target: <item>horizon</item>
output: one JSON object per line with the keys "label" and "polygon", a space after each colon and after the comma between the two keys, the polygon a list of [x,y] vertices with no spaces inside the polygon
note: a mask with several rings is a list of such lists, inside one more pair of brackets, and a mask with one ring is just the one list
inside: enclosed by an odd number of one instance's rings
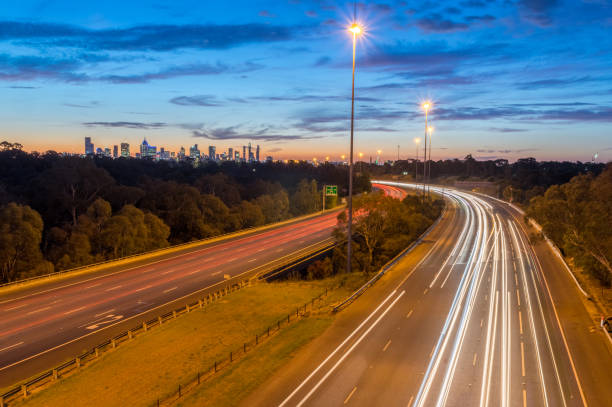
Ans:
{"label": "horizon", "polygon": [[[5,6],[0,14],[0,68],[2,140],[22,143],[26,151],[83,153],[83,137],[91,137],[95,147],[110,147],[128,141],[132,154],[145,137],[154,145],[173,151],[196,144],[204,151],[212,144],[221,152],[250,143],[261,145],[263,158],[312,160],[347,155],[349,134],[351,39],[346,30],[352,20],[353,2],[287,1],[238,2],[231,8],[221,5],[141,1],[127,5],[115,1],[93,4],[62,1],[25,1]],[[364,161],[381,149],[381,160],[396,160],[399,144],[401,160],[415,157],[414,137],[423,137],[424,119],[419,103],[430,99],[435,104],[429,116],[434,127],[432,159],[460,159],[471,153],[476,160],[534,158],[540,161],[590,161],[597,152],[599,162],[612,162],[612,140],[609,129],[612,117],[611,53],[612,5],[607,1],[524,1],[513,2],[460,1],[437,4],[399,1],[357,4],[357,18],[367,29],[357,46],[355,153],[364,152]]]}

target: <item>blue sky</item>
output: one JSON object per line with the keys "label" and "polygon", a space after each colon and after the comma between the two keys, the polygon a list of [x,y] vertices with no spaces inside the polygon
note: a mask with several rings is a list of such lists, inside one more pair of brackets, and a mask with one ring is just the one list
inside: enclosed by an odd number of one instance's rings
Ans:
{"label": "blue sky", "polygon": [[[350,111],[351,38],[346,29],[353,16],[353,2],[302,0],[270,1],[113,1],[22,0],[3,5],[0,15],[0,139],[21,142],[27,150],[83,151],[83,136],[91,136],[97,148],[127,142],[136,147],[145,136],[152,144],[172,150],[198,143],[202,149],[215,144],[218,152],[250,142],[261,145],[263,154],[281,158],[337,157],[347,152]],[[612,0],[466,0],[462,1],[394,1],[357,3],[357,16],[367,29],[357,45],[356,114],[356,151],[367,157],[382,149],[384,159],[395,159],[399,144],[401,157],[414,156],[414,137],[422,137],[424,122],[419,103],[430,98],[435,104],[432,114],[434,158],[461,158],[469,153],[480,159],[534,157],[541,159],[589,160],[596,151],[604,162],[612,159]]]}

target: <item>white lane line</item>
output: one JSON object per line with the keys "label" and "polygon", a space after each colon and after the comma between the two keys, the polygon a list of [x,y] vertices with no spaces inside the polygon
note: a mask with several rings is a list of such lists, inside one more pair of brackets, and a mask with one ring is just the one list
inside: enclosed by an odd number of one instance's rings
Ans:
{"label": "white lane line", "polygon": [[247,261],[249,263],[253,262],[257,260],[258,259],[254,258]]}
{"label": "white lane line", "polygon": [[405,293],[404,289],[370,326],[341,357],[313,387],[304,397],[297,405],[297,407],[301,407],[307,400],[321,385],[346,358],[378,324],[391,309],[399,300]]}
{"label": "white lane line", "polygon": [[21,342],[8,346],[4,348],[0,349],[0,352],[2,352],[13,348],[21,345],[25,342],[22,341]]}
{"label": "white lane line", "polygon": [[177,286],[174,287],[163,291],[164,295],[166,293],[168,293],[178,288]]}
{"label": "white lane line", "polygon": [[414,310],[410,310],[406,316],[406,318],[408,318],[412,315],[413,311]]}
{"label": "white lane line", "polygon": [[473,366],[476,366],[477,357],[477,353],[474,353],[473,360]]}
{"label": "white lane line", "polygon": [[9,311],[18,309],[24,307],[29,304],[23,304],[21,305],[16,306],[9,308],[5,309],[5,311]]}
{"label": "white lane line", "polygon": [[231,262],[237,260],[237,259],[238,258],[234,257],[229,259],[225,262]]}
{"label": "white lane line", "polygon": [[147,286],[134,290],[134,292],[138,292],[143,291],[152,287],[152,285],[147,285]]}
{"label": "white lane line", "polygon": [[83,306],[66,312],[64,312],[64,315],[68,315],[82,310],[86,308],[86,306]]}
{"label": "white lane line", "polygon": [[99,313],[94,315],[94,317],[98,317],[102,315],[107,314],[111,312],[115,311],[115,309],[110,309],[110,310]]}
{"label": "white lane line", "polygon": [[357,388],[356,386],[355,386],[346,398],[343,403],[344,404],[346,405],[355,392]]}
{"label": "white lane line", "polygon": [[105,290],[105,292],[107,292],[115,290],[120,288],[124,285],[117,285],[119,286],[112,287],[108,289]]}
{"label": "white lane line", "polygon": [[96,287],[101,285],[103,283],[99,282],[101,283],[94,284],[86,287],[84,287],[84,289],[88,289]]}
{"label": "white lane line", "polygon": [[188,275],[192,275],[197,273],[201,271],[202,270],[195,270],[186,274]]}
{"label": "white lane line", "polygon": [[373,311],[362,321],[360,325],[356,328],[344,339],[342,343],[335,348],[334,351],[327,356],[325,360],[318,365],[294,390],[279,406],[280,407],[284,406],[326,363],[365,325],[391,298],[393,296],[394,296],[397,290],[393,290],[377,307],[374,311]]}
{"label": "white lane line", "polygon": [[172,269],[161,273],[161,275],[163,275],[171,273],[177,270]]}
{"label": "white lane line", "polygon": [[36,310],[32,311],[27,313],[27,315],[29,315],[41,312],[47,310],[51,308],[49,305],[48,307],[46,307]]}
{"label": "white lane line", "polygon": [[257,253],[261,252],[265,250],[265,248],[262,248],[256,251]]}
{"label": "white lane line", "polygon": [[385,352],[388,348],[391,343],[391,340],[388,340],[388,341],[384,347],[383,347],[382,351]]}
{"label": "white lane line", "polygon": [[216,272],[210,274],[213,276],[215,276],[220,274],[224,271],[220,271]]}
{"label": "white lane line", "polygon": [[276,250],[276,252],[280,252],[284,250],[283,248],[280,248]]}

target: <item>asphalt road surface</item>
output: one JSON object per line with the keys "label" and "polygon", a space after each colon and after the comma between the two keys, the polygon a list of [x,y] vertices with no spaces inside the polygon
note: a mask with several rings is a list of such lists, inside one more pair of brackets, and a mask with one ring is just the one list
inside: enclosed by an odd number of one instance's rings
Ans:
{"label": "asphalt road surface", "polygon": [[[242,405],[255,406],[466,406],[612,406],[612,347],[588,310],[575,283],[549,249],[542,248],[536,253],[528,240],[521,214],[505,203],[475,194],[446,189],[432,188],[436,192],[443,193],[451,203],[437,226],[415,250],[406,256],[381,280],[341,314],[328,330],[296,355],[291,362],[244,401]],[[393,187],[386,192],[393,195],[398,184],[388,183]]]}
{"label": "asphalt road surface", "polygon": [[13,291],[0,297],[0,387],[6,386],[52,367],[87,348],[91,347],[134,325],[139,321],[124,321],[130,317],[162,312],[158,307],[207,287],[213,286],[229,276],[233,277],[303,248],[328,239],[336,223],[337,211],[262,232],[209,245],[161,260],[149,261],[137,266],[122,266],[110,273],[86,274],[66,281],[37,285],[29,289]]}

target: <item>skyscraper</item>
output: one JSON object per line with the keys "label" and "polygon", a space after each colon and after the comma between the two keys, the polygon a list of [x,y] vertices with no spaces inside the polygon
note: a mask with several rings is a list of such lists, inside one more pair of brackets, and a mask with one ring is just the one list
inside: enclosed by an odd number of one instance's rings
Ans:
{"label": "skyscraper", "polygon": [[243,144],[242,149],[243,147],[242,160],[245,161],[247,157],[246,154],[246,146],[245,147]]}
{"label": "skyscraper", "polygon": [[251,162],[253,161],[253,156],[251,143],[249,141],[248,146],[248,161]]}
{"label": "skyscraper", "polygon": [[93,155],[94,153],[94,145],[91,141],[91,137],[85,137],[85,154],[88,155]]}
{"label": "skyscraper", "polygon": [[229,160],[233,160],[234,159],[233,152],[233,148],[231,147],[229,147],[228,152],[228,158]]}
{"label": "skyscraper", "polygon": [[217,159],[216,156],[216,147],[214,146],[209,146],[208,149],[208,154],[209,160],[214,161]]}
{"label": "skyscraper", "polygon": [[113,158],[118,158],[118,147],[119,146],[115,145],[113,147]]}
{"label": "skyscraper", "polygon": [[256,161],[259,162],[260,160],[260,147],[258,144],[256,147]]}
{"label": "skyscraper", "polygon": [[178,159],[180,160],[184,160],[185,156],[185,149],[182,145],[178,154]]}
{"label": "skyscraper", "polygon": [[129,144],[124,142],[120,144],[121,152],[121,157],[127,158],[130,157]]}
{"label": "skyscraper", "polygon": [[148,157],[149,153],[149,145],[145,137],[144,139],[140,146],[140,152],[141,158],[145,158]]}
{"label": "skyscraper", "polygon": [[240,161],[240,154],[238,150],[237,149],[234,153],[235,155],[234,157],[235,161]]}
{"label": "skyscraper", "polygon": [[193,159],[199,159],[200,157],[200,151],[198,148],[198,144],[194,144],[194,146],[190,147],[189,152],[189,157]]}

